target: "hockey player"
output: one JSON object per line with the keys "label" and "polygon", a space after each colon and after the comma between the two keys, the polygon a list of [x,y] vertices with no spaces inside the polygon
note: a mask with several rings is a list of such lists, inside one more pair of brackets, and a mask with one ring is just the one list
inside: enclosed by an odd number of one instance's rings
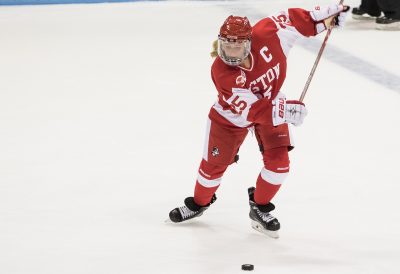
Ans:
{"label": "hockey player", "polygon": [[247,17],[229,16],[221,26],[214,55],[217,55],[211,69],[211,76],[218,93],[218,100],[211,108],[207,125],[203,157],[199,169],[193,197],[186,198],[183,206],[174,209],[169,213],[170,221],[178,223],[201,215],[216,199],[215,193],[221,183],[221,179],[228,166],[238,160],[237,153],[249,130],[254,130],[262,155],[264,164],[256,182],[256,186],[248,189],[252,228],[276,238],[280,226],[279,221],[270,212],[275,208],[271,201],[289,173],[289,151],[293,148],[288,124],[301,125],[307,113],[304,103],[296,100],[286,100],[281,88],[286,76],[287,57],[290,49],[298,38],[317,35],[327,29],[333,19],[335,26],[342,26],[349,7],[334,4],[326,7],[317,7],[311,11],[293,8],[261,20],[252,27]]}

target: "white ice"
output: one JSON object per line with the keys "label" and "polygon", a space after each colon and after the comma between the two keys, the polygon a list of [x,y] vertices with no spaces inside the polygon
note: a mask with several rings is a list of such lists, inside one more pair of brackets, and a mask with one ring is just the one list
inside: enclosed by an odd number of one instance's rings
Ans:
{"label": "white ice", "polygon": [[[316,273],[400,274],[400,170],[399,159],[400,121],[399,56],[400,32],[374,31],[372,22],[357,22],[349,18],[345,29],[333,31],[305,100],[310,113],[302,127],[293,128],[297,147],[291,154],[291,174],[274,200],[277,208],[274,212],[282,224],[279,240],[268,238],[251,229],[248,216],[247,187],[253,185],[263,164],[255,139],[250,134],[240,150],[240,161],[229,168],[218,192],[218,200],[201,218],[183,225],[170,225],[163,223],[171,209],[182,204],[185,197],[192,195],[198,166],[201,159],[206,118],[210,107],[216,99],[216,92],[210,79],[211,45],[224,19],[231,13],[249,16],[253,23],[262,17],[288,7],[310,7],[330,1],[286,1],[207,2],[146,2],[109,4],[0,7],[0,274],[161,273],[241,273],[241,263],[255,264],[255,273],[311,274]],[[323,35],[300,43],[290,52],[288,76],[282,91],[290,98],[298,98],[317,54]],[[383,76],[373,80],[365,72]],[[352,0],[349,4],[358,5],[358,1]]]}

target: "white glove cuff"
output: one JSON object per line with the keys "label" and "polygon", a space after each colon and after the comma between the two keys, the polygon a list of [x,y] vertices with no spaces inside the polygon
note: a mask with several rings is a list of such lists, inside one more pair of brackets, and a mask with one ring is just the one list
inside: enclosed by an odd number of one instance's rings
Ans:
{"label": "white glove cuff", "polygon": [[272,101],[273,106],[272,113],[272,121],[274,126],[280,125],[284,123],[285,123],[286,117],[286,109],[285,111],[286,105],[286,99],[284,95],[279,93],[276,98]]}
{"label": "white glove cuff", "polygon": [[332,16],[335,16],[339,14],[343,9],[343,5],[333,4],[331,4],[331,5],[323,7],[318,6],[314,8],[314,9],[310,11],[310,15],[315,22],[318,22],[326,19]]}
{"label": "white glove cuff", "polygon": [[321,23],[317,23],[316,26],[316,30],[317,34],[318,34],[326,30],[326,27],[324,22],[319,22]]}

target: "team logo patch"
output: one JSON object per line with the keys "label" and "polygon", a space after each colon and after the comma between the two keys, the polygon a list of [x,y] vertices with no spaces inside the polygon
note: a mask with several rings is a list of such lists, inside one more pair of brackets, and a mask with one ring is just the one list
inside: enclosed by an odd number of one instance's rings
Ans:
{"label": "team logo patch", "polygon": [[219,151],[220,150],[216,147],[213,147],[212,152],[211,151],[212,156],[216,157],[217,156],[220,154]]}
{"label": "team logo patch", "polygon": [[239,75],[236,79],[236,84],[239,86],[244,87],[246,82],[246,77],[245,73],[241,70],[241,75]]}

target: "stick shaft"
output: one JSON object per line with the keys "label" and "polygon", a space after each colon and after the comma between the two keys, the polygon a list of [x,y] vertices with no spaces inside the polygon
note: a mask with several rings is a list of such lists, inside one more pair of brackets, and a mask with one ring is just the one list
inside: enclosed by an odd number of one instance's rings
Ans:
{"label": "stick shaft", "polygon": [[[310,73],[308,78],[304,87],[301,95],[299,101],[303,102],[304,99],[310,84],[317,67],[319,62],[327,43],[329,37],[332,31],[332,24],[334,24],[334,20],[331,21],[331,26],[327,31],[326,35],[320,49],[316,59]],[[343,4],[344,0],[341,0],[339,4]]]}

